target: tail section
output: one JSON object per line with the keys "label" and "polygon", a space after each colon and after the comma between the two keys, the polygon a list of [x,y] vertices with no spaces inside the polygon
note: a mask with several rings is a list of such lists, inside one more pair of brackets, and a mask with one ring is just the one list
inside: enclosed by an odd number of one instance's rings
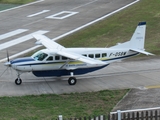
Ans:
{"label": "tail section", "polygon": [[144,50],[145,37],[146,27],[146,22],[139,22],[139,23],[130,41],[130,47],[132,48],[141,49],[139,50]]}
{"label": "tail section", "polygon": [[148,55],[154,55],[150,53],[145,51],[144,46],[145,40],[146,26],[146,22],[139,22],[139,23],[135,31],[130,40],[131,41],[124,42],[126,43],[121,43],[115,46],[111,47],[112,48],[117,48],[115,49],[119,48],[117,49],[122,48],[127,48],[131,51],[133,51]]}

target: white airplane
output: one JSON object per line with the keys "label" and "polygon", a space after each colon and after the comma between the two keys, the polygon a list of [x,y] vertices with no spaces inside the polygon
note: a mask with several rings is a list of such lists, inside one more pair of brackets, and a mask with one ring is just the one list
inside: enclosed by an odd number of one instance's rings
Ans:
{"label": "white airplane", "polygon": [[111,63],[120,60],[124,59],[140,54],[140,53],[148,55],[154,55],[150,53],[145,51],[144,46],[145,38],[146,22],[139,22],[139,23],[130,41],[129,41],[122,43],[118,43],[117,45],[107,48],[66,48],[55,42],[43,35],[33,35],[33,37],[37,39],[37,40],[36,44],[40,44],[44,45],[47,49],[43,49],[37,52],[30,57],[19,58],[11,61],[9,61],[9,56],[8,58],[8,62],[5,63],[5,65],[11,67],[17,71],[17,78],[14,82],[19,86],[22,82],[20,75],[25,72],[32,72],[35,76],[40,77],[62,76],[70,76],[68,80],[69,85],[75,85],[77,80],[74,76],[75,75],[79,75],[95,71],[103,68],[107,66]]}

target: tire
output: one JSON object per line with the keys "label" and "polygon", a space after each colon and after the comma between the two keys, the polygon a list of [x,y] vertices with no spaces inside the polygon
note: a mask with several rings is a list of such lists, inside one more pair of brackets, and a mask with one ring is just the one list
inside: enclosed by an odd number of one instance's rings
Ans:
{"label": "tire", "polygon": [[18,77],[15,81],[16,86],[17,85],[20,85],[22,82],[23,81],[19,78]]}
{"label": "tire", "polygon": [[70,77],[68,80],[68,84],[71,85],[75,85],[77,81],[75,77]]}

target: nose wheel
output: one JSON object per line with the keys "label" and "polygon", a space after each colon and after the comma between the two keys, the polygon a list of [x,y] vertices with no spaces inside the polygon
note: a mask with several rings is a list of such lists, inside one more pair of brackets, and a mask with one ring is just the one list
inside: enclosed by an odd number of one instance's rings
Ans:
{"label": "nose wheel", "polygon": [[20,79],[20,74],[22,73],[18,72],[17,73],[17,80],[16,78],[15,83],[16,85],[20,85],[22,82],[21,77]]}
{"label": "nose wheel", "polygon": [[18,77],[15,81],[16,86],[17,85],[20,85],[22,82],[23,81],[19,78]]}

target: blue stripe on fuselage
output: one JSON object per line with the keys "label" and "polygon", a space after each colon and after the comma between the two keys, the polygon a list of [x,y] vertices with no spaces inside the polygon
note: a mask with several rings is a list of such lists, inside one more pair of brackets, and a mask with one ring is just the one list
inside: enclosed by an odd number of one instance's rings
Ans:
{"label": "blue stripe on fuselage", "polygon": [[35,61],[33,58],[29,57],[25,57],[23,58],[19,58],[11,61],[11,65],[12,64],[23,62]]}

